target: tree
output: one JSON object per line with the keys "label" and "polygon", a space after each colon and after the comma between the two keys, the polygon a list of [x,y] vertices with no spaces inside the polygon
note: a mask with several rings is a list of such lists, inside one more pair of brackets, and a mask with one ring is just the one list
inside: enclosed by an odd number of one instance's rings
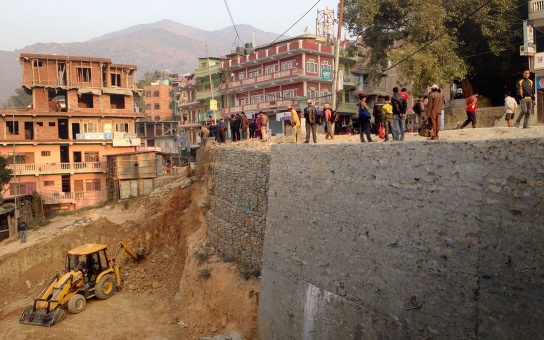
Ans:
{"label": "tree", "polygon": [[3,106],[20,108],[24,108],[31,104],[32,102],[32,96],[26,93],[24,89],[22,88],[18,88],[16,89],[15,90],[15,95],[10,96],[6,103],[5,102]]}
{"label": "tree", "polygon": [[[0,156],[0,188],[2,188],[7,184],[9,183],[12,177],[13,172],[11,169],[7,169],[6,167],[9,163],[10,164],[8,160],[5,156],[1,155]],[[1,194],[0,197],[1,199]]]}
{"label": "tree", "polygon": [[[493,84],[505,84],[505,77],[513,72],[506,65],[518,67],[520,59],[514,53],[521,38],[520,17],[525,17],[527,12],[526,1],[518,0],[465,0],[447,1],[425,0],[345,0],[345,24],[352,33],[362,38],[363,46],[369,48],[366,57],[371,77],[376,77],[386,69],[389,62],[393,65],[398,64],[399,81],[412,84],[416,89],[425,88],[434,83],[442,86],[467,77],[473,81],[480,75],[486,75],[486,80],[490,81],[490,76],[498,78],[502,77],[502,81],[494,81]],[[478,91],[486,95],[484,87]],[[503,90],[497,94],[502,98]],[[473,58],[476,54],[483,58]],[[496,94],[496,88],[491,93]]]}

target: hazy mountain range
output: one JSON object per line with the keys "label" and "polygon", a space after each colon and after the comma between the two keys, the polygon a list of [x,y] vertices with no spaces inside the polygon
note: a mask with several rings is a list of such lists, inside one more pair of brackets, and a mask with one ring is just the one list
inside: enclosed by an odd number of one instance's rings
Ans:
{"label": "hazy mountain range", "polygon": [[219,57],[227,54],[246,43],[253,42],[253,35],[257,46],[274,41],[280,34],[265,32],[248,25],[237,25],[236,29],[240,35],[240,40],[236,36],[236,32],[232,26],[219,30],[207,31],[187,26],[168,20],[163,20],[155,23],[138,25],[120,31],[114,32],[80,43],[37,43],[12,52],[6,51],[0,51],[0,103],[4,103],[22,83],[22,70],[18,60],[21,53],[56,54],[60,55],[102,57],[109,58],[115,63],[133,64],[138,66],[137,78],[142,78],[146,71],[162,70],[180,74],[191,72],[198,66],[197,58],[206,56],[206,44],[209,57]]}

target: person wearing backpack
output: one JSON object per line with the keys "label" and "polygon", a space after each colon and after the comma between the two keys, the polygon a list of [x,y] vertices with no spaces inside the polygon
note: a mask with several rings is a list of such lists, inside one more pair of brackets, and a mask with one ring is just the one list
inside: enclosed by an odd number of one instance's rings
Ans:
{"label": "person wearing backpack", "polygon": [[306,120],[306,139],[304,143],[309,143],[310,137],[310,130],[311,130],[314,143],[317,143],[316,135],[317,123],[317,113],[316,109],[313,105],[312,100],[308,100],[307,102],[308,106],[305,108],[304,113]]}
{"label": "person wearing backpack", "polygon": [[369,108],[366,102],[366,95],[360,93],[359,95],[360,101],[357,105],[359,110],[360,136],[360,141],[365,143],[364,135],[366,134],[368,142],[373,142],[370,135],[370,124],[371,116],[369,112]]}
{"label": "person wearing backpack", "polygon": [[332,111],[329,103],[325,103],[324,106],[324,114],[326,126],[326,134],[325,139],[334,139],[334,123],[332,120]]}

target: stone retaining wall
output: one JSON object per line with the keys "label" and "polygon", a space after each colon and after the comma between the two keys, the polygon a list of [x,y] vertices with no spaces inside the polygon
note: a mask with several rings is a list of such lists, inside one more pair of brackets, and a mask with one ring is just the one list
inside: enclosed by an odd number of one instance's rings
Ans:
{"label": "stone retaining wall", "polygon": [[206,180],[210,194],[209,208],[206,215],[209,237],[213,247],[217,249],[226,259],[234,260],[243,265],[249,266],[249,270],[260,272],[263,241],[267,209],[267,197],[269,181],[270,154],[257,151],[245,150],[230,148],[211,148],[203,147],[198,151],[197,160],[197,175]]}

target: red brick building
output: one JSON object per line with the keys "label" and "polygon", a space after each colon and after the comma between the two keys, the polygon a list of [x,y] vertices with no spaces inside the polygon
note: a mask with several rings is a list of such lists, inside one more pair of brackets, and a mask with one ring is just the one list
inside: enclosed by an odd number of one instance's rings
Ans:
{"label": "red brick building", "polygon": [[226,106],[221,112],[224,117],[244,111],[250,119],[252,114],[262,111],[271,117],[269,127],[273,129],[273,133],[282,131],[282,123],[274,119],[277,113],[286,111],[287,104],[292,104],[294,109],[300,112],[306,105],[307,99],[312,99],[318,107],[332,100],[332,72],[334,60],[333,46],[327,46],[325,38],[309,35],[304,35],[257,47],[248,55],[233,53],[227,56],[227,61],[222,62],[225,70],[225,79],[220,85],[221,92],[226,98]]}
{"label": "red brick building", "polygon": [[145,117],[147,121],[171,121],[176,120],[174,93],[174,87],[171,85],[169,77],[164,79],[155,81],[150,85],[144,86]]}
{"label": "red brick building", "polygon": [[15,176],[3,197],[9,197],[39,192],[44,200],[46,211],[52,215],[55,211],[78,208],[96,204],[107,199],[106,154],[134,151],[140,143],[135,134],[134,121],[142,115],[135,113],[139,97],[135,84],[136,65],[112,64],[111,59],[37,54],[21,54],[20,58],[23,74],[23,89],[32,96],[32,104],[30,108],[3,109],[0,124],[0,153],[8,158]]}

